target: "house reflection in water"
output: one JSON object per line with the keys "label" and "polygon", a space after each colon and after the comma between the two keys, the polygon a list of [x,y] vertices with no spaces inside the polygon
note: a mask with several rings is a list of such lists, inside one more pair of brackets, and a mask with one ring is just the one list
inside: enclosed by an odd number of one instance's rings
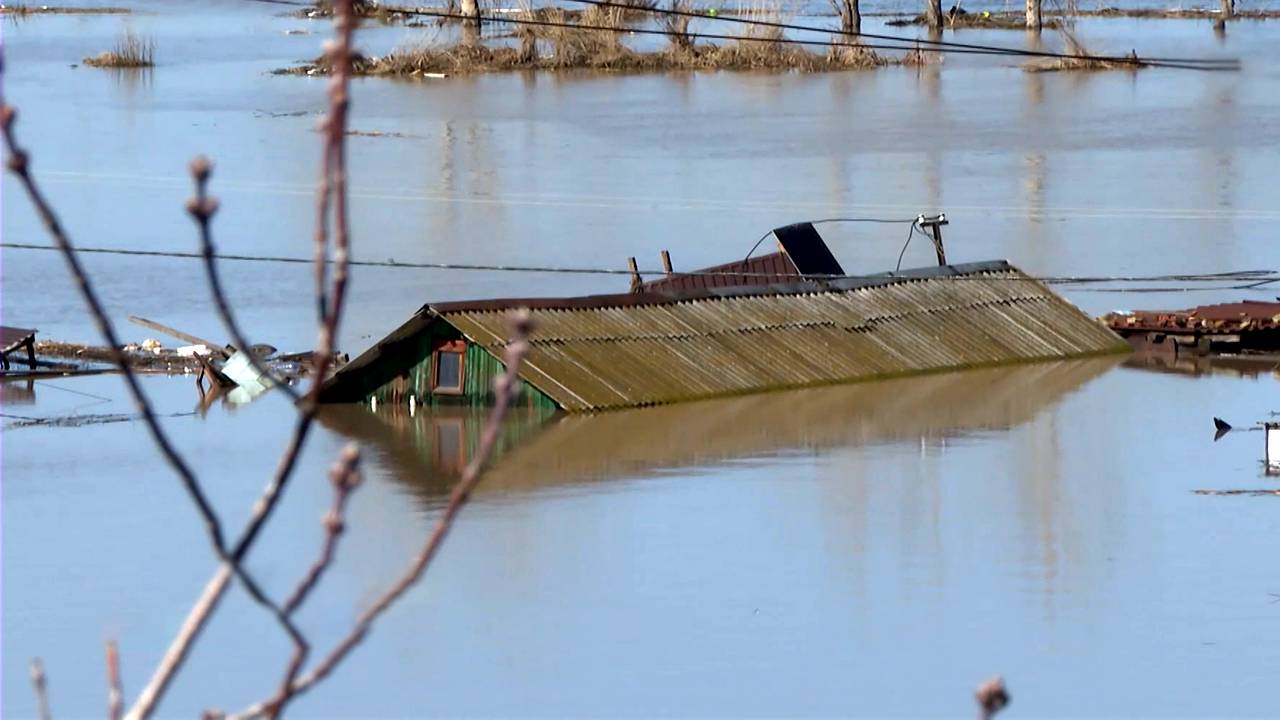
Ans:
{"label": "house reflection in water", "polygon": [[[703,466],[736,459],[903,440],[934,440],[1018,426],[1120,362],[1113,357],[937,374],[867,383],[763,394],[595,414],[566,414],[539,408],[522,408],[506,421],[491,465],[478,494],[519,493],[572,484],[635,477],[680,467]],[[368,459],[432,504],[447,494],[478,445],[487,410],[480,408],[437,408],[411,416],[405,407],[390,406],[375,412],[362,405],[326,406],[320,416],[322,424],[361,443]]]}

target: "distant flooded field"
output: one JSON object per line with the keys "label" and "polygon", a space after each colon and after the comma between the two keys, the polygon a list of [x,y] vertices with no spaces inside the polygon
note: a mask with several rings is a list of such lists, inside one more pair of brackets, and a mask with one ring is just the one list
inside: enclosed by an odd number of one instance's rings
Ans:
{"label": "distant flooded field", "polygon": [[[519,418],[503,430],[510,439],[430,574],[331,681],[293,706],[295,716],[968,715],[977,682],[1002,672],[1020,715],[1260,715],[1273,710],[1280,585],[1269,544],[1280,518],[1274,497],[1202,497],[1193,490],[1280,488],[1262,469],[1263,433],[1244,430],[1279,410],[1276,368],[1205,364],[1155,365],[1118,358],[949,374],[602,414]],[[397,268],[391,261],[538,268],[658,268],[662,249],[682,271],[742,257],[770,227],[828,217],[901,219],[945,211],[947,257],[955,262],[1003,259],[1036,276],[1145,276],[1280,268],[1273,170],[1280,165],[1280,25],[1240,20],[1216,35],[1208,20],[1080,17],[1074,32],[1095,53],[1240,58],[1240,72],[1025,73],[1023,59],[948,54],[942,63],[841,72],[522,72],[463,77],[355,80],[349,141],[355,258],[388,265],[357,267],[339,347],[354,356],[430,301],[626,291],[626,275]],[[219,251],[243,256],[310,257],[325,78],[272,74],[316,57],[331,26],[271,3],[110,3],[130,13],[4,16],[5,100],[17,106],[36,172],[78,245],[107,250],[196,252],[185,163],[198,152],[214,158]],[[26,660],[44,658],[55,717],[100,715],[104,703],[102,641],[120,642],[126,696],[137,692],[215,564],[192,507],[136,422],[23,423],[33,418],[113,417],[133,411],[118,376],[3,383],[3,715],[34,716]],[[294,484],[249,565],[272,593],[284,594],[316,552],[331,492],[324,472],[347,441],[365,448],[367,482],[355,495],[338,564],[299,619],[324,647],[394,578],[429,528],[476,442],[475,413],[360,407],[326,411]],[[200,414],[191,377],[145,377],[160,414],[231,525],[245,518],[290,431],[293,409],[281,394]],[[271,692],[290,646],[264,614],[234,590],[160,712],[188,717],[211,705],[233,711]],[[38,328],[41,339],[98,341],[58,255],[21,246],[48,242],[16,184],[5,176],[1,276],[4,325]],[[132,343],[152,335],[126,317],[149,317],[200,336],[224,340],[198,260],[100,253],[84,255],[110,313]],[[311,268],[296,263],[224,261],[224,281],[251,338],[293,352],[315,342]],[[1277,287],[1233,288],[1229,282],[1055,286],[1088,313],[1277,297]],[[823,225],[826,240],[848,272],[892,270],[905,238],[898,225]],[[452,30],[379,24],[361,28],[356,43],[369,55],[443,38]],[[83,60],[114,49],[127,32],[149,43],[151,68],[89,68]],[[918,13],[917,6],[864,3],[864,31],[925,36],[875,13]],[[1024,32],[965,28],[943,39],[1027,48]],[[797,22],[834,24],[827,4],[785,6]],[[902,267],[933,264],[932,246],[910,244]],[[1213,416],[1242,428],[1213,442]],[[1046,30],[1041,47],[1061,49],[1063,39]],[[1018,10],[996,2],[965,9]]]}

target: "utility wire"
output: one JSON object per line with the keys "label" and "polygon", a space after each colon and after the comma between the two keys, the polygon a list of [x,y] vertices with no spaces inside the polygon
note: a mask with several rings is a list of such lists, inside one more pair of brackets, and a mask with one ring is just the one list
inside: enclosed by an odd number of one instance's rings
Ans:
{"label": "utility wire", "polygon": [[[1151,58],[1124,56],[1075,55],[907,37],[866,33],[846,33],[835,29],[733,17],[709,16],[674,10],[637,8],[603,0],[566,0],[608,7],[626,8],[633,11],[712,20],[721,20],[756,26],[817,32],[886,40],[903,44],[887,45],[829,40],[808,40],[792,38],[767,38],[694,32],[688,33],[691,37],[716,40],[772,43],[831,48],[860,48],[878,50],[945,52],[956,54],[989,55],[1079,60],[1176,69],[1207,70],[1238,70],[1241,64],[1235,59]],[[465,15],[460,13],[397,7],[393,12],[405,15],[457,20],[503,23],[507,24],[670,37],[673,33],[669,30],[608,25],[591,25],[489,14]],[[310,8],[308,4],[284,0],[255,0],[260,2]]]}
{"label": "utility wire", "polygon": [[[1259,284],[1280,282],[1280,270],[1243,270],[1216,273],[1137,276],[1028,276],[1024,278],[1007,278],[1058,285],[1117,283],[1200,282],[1236,282],[1245,284],[1215,287],[1130,289],[1118,288],[1115,292],[1173,292],[1181,290],[1256,290]],[[640,270],[635,274],[629,269],[414,262],[384,261],[362,261],[353,259],[348,263],[353,266],[443,270],[593,275],[692,276],[727,276],[743,278],[777,278],[779,274],[729,271],[693,271],[668,273],[664,270]],[[76,253],[192,259],[203,260],[203,255],[197,252],[148,250],[93,247],[76,247]],[[217,260],[298,264],[308,265],[316,262],[314,258],[262,255],[220,254],[214,256]],[[0,248],[58,252],[58,248],[48,245],[8,242],[0,242]],[[812,280],[835,280],[880,277],[884,274],[854,275],[826,275],[810,274],[803,277]],[[934,279],[966,280],[971,276],[942,276]]]}
{"label": "utility wire", "polygon": [[[833,223],[864,223],[887,224],[901,224],[910,223],[914,225],[918,219],[861,218],[855,218],[839,217],[837,218],[829,218],[807,221],[810,225]],[[744,262],[749,259],[759,247],[770,235],[774,233],[774,230],[769,230],[757,240],[745,257]]]}

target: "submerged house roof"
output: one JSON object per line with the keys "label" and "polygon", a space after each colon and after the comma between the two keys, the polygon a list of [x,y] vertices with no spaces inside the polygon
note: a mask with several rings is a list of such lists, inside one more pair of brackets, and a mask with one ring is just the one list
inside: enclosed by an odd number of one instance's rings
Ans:
{"label": "submerged house roof", "polygon": [[1119,337],[1037,281],[1002,260],[819,281],[561,298],[508,299],[427,304],[396,331],[337,372],[322,389],[322,401],[363,401],[373,385],[385,382],[412,360],[397,360],[414,338],[446,328],[499,359],[506,345],[506,315],[511,309],[529,308],[536,323],[529,353],[520,373],[523,380],[566,411],[593,411],[959,368],[1095,355],[1128,349]]}

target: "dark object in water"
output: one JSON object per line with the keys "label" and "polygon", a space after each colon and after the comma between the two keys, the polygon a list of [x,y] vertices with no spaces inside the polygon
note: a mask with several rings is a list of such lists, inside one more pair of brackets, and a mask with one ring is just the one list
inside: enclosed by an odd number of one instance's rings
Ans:
{"label": "dark object in water", "polygon": [[1215,442],[1219,440],[1219,439],[1233,429],[1231,425],[1218,417],[1214,417],[1213,420],[1216,431],[1214,437]]}
{"label": "dark object in water", "polygon": [[8,370],[10,366],[9,359],[9,353],[25,348],[27,357],[27,361],[31,369],[36,369],[34,346],[36,330],[32,329],[8,327],[0,326],[0,365],[4,370]]}

